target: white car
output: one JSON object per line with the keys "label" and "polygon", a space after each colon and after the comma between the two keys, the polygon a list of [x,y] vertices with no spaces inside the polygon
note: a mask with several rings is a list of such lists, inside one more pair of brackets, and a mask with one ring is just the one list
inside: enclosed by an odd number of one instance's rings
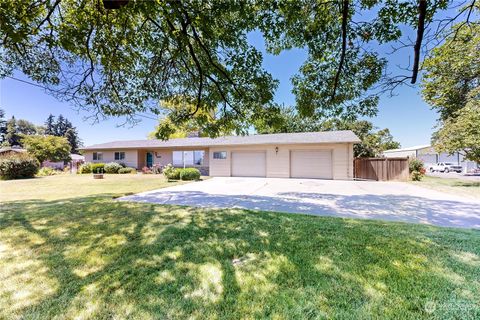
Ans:
{"label": "white car", "polygon": [[454,163],[448,162],[439,162],[441,163],[437,163],[429,167],[429,171],[431,172],[435,172],[436,171],[448,173],[449,172],[454,172],[461,173],[463,168],[461,167],[463,166],[455,165]]}

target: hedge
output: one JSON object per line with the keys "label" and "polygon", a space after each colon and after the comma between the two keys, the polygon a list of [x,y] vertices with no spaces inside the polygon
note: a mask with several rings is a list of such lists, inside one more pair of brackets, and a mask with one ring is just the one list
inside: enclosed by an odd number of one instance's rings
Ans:
{"label": "hedge", "polygon": [[137,172],[135,168],[129,167],[125,167],[127,168],[122,168],[118,170],[118,173],[121,174],[136,174]]}
{"label": "hedge", "polygon": [[104,165],[104,167],[105,173],[114,174],[116,174],[120,172],[118,171],[124,168],[121,164],[115,162],[111,162]]}
{"label": "hedge", "polygon": [[187,168],[183,169],[180,169],[180,179],[183,180],[199,180],[201,175],[199,170],[195,168]]}

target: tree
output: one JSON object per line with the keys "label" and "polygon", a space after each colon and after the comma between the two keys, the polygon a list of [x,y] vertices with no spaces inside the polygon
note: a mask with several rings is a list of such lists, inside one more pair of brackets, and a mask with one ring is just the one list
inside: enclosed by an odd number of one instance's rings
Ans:
{"label": "tree", "polygon": [[[48,88],[58,98],[70,101],[80,108],[90,110],[95,117],[124,115],[134,122],[138,113],[148,112],[157,115],[164,109],[157,103],[180,96],[196,107],[191,112],[176,115],[175,123],[188,122],[199,110],[215,112],[215,121],[209,124],[208,135],[215,136],[224,130],[245,133],[260,114],[276,109],[270,108],[277,82],[262,68],[262,53],[248,42],[248,33],[257,29],[265,38],[268,52],[275,54],[293,48],[307,48],[308,57],[293,80],[299,114],[310,116],[335,117],[371,116],[377,112],[378,95],[372,90],[380,84],[394,86],[407,81],[415,84],[419,72],[422,50],[433,40],[442,41],[439,30],[456,20],[465,22],[465,27],[474,24],[472,12],[479,5],[473,0],[469,0],[452,19],[440,17],[447,8],[457,6],[448,0],[365,0],[305,1],[265,0],[251,2],[239,1],[124,1],[120,2],[96,1],[94,6],[79,1],[39,0],[33,5],[28,1],[4,0],[0,3],[0,35],[2,50],[0,57],[0,75],[8,75],[17,69]],[[380,55],[378,48],[386,44],[410,47],[414,61],[408,75],[385,77],[386,56]],[[412,28],[418,33],[411,43],[402,40],[402,28]],[[116,10],[109,10],[107,3],[117,3]]]}
{"label": "tree", "polygon": [[53,162],[66,161],[70,161],[70,145],[65,137],[58,137],[49,135],[45,136],[29,135],[31,136],[23,136],[22,141],[24,145],[28,152],[32,155],[42,164],[46,159]]}
{"label": "tree", "polygon": [[78,134],[76,130],[77,129],[73,127],[68,129],[67,130],[64,136],[67,140],[71,148],[71,152],[76,154],[79,153],[79,147],[81,147],[82,143],[78,136]]}
{"label": "tree", "polygon": [[[443,122],[443,126],[435,133],[433,138],[436,150],[439,152],[446,152],[450,154],[457,152],[462,153],[466,159],[480,163],[480,99],[473,99],[468,102],[466,106],[456,112],[454,116],[449,118]],[[480,92],[480,87],[478,91]]]}
{"label": "tree", "polygon": [[55,133],[55,117],[51,114],[50,114],[45,122],[44,126],[45,128],[45,134],[48,135],[54,135]]}
{"label": "tree", "polygon": [[480,161],[480,57],[479,53],[480,41],[480,26],[473,25],[469,28],[459,30],[459,25],[452,28],[459,31],[447,38],[446,42],[434,50],[432,56],[425,61],[425,68],[426,72],[423,84],[423,95],[426,101],[440,113],[439,130],[433,134],[432,141],[437,151],[452,154],[456,152],[463,153],[468,160]]}
{"label": "tree", "polygon": [[7,122],[6,127],[6,132],[3,144],[5,146],[10,146],[8,147],[17,146],[22,146],[21,141],[21,137],[18,133],[16,120],[14,116],[12,116],[12,118]]}
{"label": "tree", "polygon": [[[471,92],[480,86],[480,57],[479,53],[480,41],[480,26],[473,26],[470,28],[460,29],[448,38],[444,44],[434,49],[431,56],[425,60],[423,64],[425,71],[422,94],[426,102],[439,112],[440,120],[443,121],[461,114],[458,111],[465,107],[467,103],[473,99],[479,99],[478,94],[474,96]],[[459,29],[459,26],[454,26],[453,30]]]}
{"label": "tree", "polygon": [[5,139],[5,135],[7,130],[7,122],[4,117],[5,117],[5,113],[3,109],[0,109],[0,145],[2,145]]}
{"label": "tree", "polygon": [[17,133],[21,135],[33,135],[38,134],[37,130],[37,126],[32,123],[28,121],[23,119],[19,119],[16,123],[17,129]]}

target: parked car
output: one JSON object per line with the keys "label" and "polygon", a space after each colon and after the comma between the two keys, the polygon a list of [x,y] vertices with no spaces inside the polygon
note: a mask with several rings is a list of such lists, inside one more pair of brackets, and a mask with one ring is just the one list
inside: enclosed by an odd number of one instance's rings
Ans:
{"label": "parked car", "polygon": [[461,173],[463,168],[461,167],[463,166],[455,165],[454,163],[448,162],[441,162],[430,166],[429,169],[430,172],[433,172],[438,171],[447,173],[450,172],[454,172]]}

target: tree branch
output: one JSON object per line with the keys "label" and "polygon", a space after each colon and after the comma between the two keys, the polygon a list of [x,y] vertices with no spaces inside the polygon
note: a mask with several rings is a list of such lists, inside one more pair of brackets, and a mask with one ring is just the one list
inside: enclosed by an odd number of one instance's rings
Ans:
{"label": "tree branch", "polygon": [[427,7],[427,0],[419,0],[418,5],[418,16],[417,35],[416,42],[414,46],[414,60],[412,74],[411,82],[412,84],[416,83],[418,75],[419,69],[420,54],[425,28],[425,23]]}
{"label": "tree branch", "polygon": [[340,75],[342,71],[346,55],[347,37],[348,16],[349,12],[349,0],[342,0],[342,24],[341,28],[342,30],[342,44],[339,65],[335,77],[333,90],[332,94],[331,99],[332,101],[335,97],[336,93],[339,83]]}

